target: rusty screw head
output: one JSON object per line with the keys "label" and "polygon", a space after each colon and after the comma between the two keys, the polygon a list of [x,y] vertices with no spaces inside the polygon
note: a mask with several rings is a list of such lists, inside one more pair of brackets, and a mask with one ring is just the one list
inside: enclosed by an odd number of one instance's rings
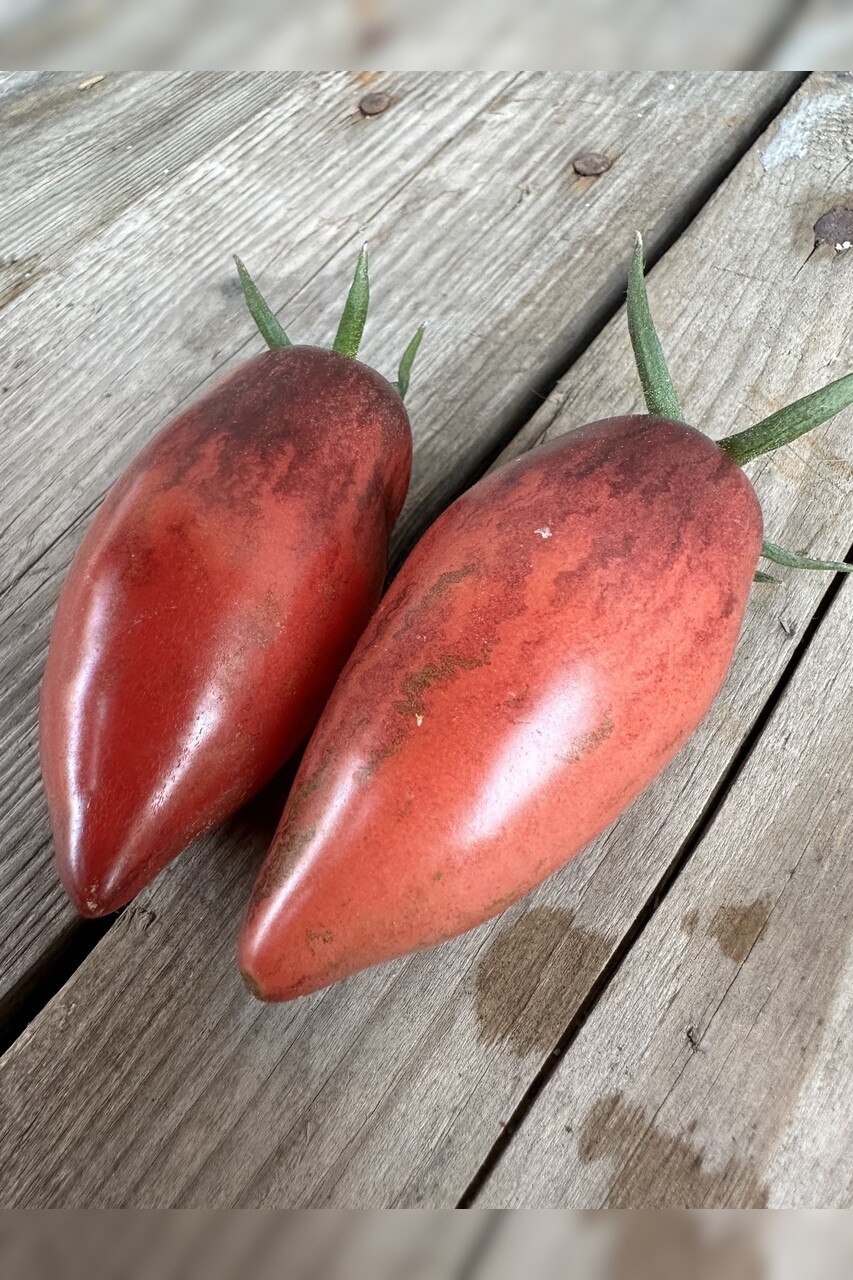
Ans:
{"label": "rusty screw head", "polygon": [[816,249],[822,245],[832,245],[837,254],[843,253],[850,249],[853,238],[853,209],[846,207],[836,206],[820,217],[814,225],[814,248]]}
{"label": "rusty screw head", "polygon": [[598,176],[609,170],[612,164],[611,158],[601,153],[589,152],[583,152],[575,157],[572,163],[576,173],[581,176]]}
{"label": "rusty screw head", "polygon": [[364,117],[370,117],[379,115],[386,111],[391,104],[391,98],[389,94],[382,92],[371,92],[364,96],[359,103],[359,109]]}

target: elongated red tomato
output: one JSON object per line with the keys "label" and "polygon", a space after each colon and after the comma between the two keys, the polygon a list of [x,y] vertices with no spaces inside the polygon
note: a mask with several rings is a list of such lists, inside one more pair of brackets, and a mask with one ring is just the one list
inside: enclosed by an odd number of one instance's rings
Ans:
{"label": "elongated red tomato", "polygon": [[382,590],[389,533],[405,497],[412,450],[404,403],[379,374],[334,352],[296,347],[260,355],[239,368],[156,438],[112,488],[80,549],[60,598],[43,685],[41,715],[43,769],[61,877],[79,912],[90,916],[115,909],[127,900],[198,833],[224,818],[264,784],[307,735]]}
{"label": "elongated red tomato", "polygon": [[267,1000],[296,997],[356,970],[455,935],[494,915],[566,862],[612,821],[668,762],[708,709],[729,667],[762,541],[762,513],[742,470],[709,438],[679,422],[641,415],[591,424],[496,471],[462,496],[437,520],[411,555],[361,638],[309,744],[269,857],[255,890],[240,942],[239,962],[251,987]]}
{"label": "elongated red tomato", "polygon": [[613,418],[584,427],[483,479],[442,515],[417,546],[366,631],[334,691],[304,757],[273,846],[255,888],[238,946],[238,959],[250,989],[265,1000],[294,998],[369,965],[452,937],[502,910],[585,847],[657,775],[708,710],[730,664],[752,579],[774,580],[754,571],[759,557],[799,569],[852,572],[853,565],[801,556],[762,539],[761,507],[740,466],[795,439],[853,403],[851,373],[717,443],[685,424],[650,313],[645,289],[642,237],[638,234],[629,276],[627,320],[649,415]]}
{"label": "elongated red tomato", "polygon": [[762,511],[740,466],[798,437],[853,403],[852,373],[716,443],[685,423],[649,310],[645,287],[642,238],[638,235],[629,277],[627,321],[649,414],[593,423],[499,470],[476,485],[438,519],[413,552],[358,644],[313,735],[248,910],[237,955],[249,988],[265,1000],[297,997],[364,967],[454,936],[502,910],[581,850],[658,774],[708,710],[731,661],[749,591],[759,557],[800,569],[851,572],[853,565],[804,557],[762,539]]}
{"label": "elongated red tomato", "polygon": [[194,837],[230,814],[265,783],[307,736],[382,591],[389,534],[406,495],[411,463],[411,433],[400,393],[377,372],[336,351],[288,345],[248,360],[157,436],[111,489],[79,550],[59,601],[41,694],[41,753],[58,868],[71,900],[84,916],[112,911],[127,901]]}

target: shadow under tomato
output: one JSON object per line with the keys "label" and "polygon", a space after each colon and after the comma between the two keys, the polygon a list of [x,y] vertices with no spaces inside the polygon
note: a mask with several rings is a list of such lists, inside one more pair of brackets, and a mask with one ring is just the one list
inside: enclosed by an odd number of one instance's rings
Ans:
{"label": "shadow under tomato", "polygon": [[263,789],[218,829],[221,840],[234,852],[235,845],[240,852],[242,861],[257,874],[274,835],[302,758],[304,746],[279,771]]}

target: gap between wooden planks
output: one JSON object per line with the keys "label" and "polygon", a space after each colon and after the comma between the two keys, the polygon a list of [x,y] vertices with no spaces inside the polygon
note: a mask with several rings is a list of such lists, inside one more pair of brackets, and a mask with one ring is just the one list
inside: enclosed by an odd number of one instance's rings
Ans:
{"label": "gap between wooden planks", "polygon": [[[320,341],[335,325],[359,243],[358,230],[510,85],[513,77],[461,76],[447,94],[433,76],[404,77],[390,132],[386,115],[373,122],[360,118],[352,77],[338,74],[300,79],[282,104],[275,100],[185,168],[176,183],[164,189],[152,174],[152,186],[119,217],[98,229],[76,250],[63,273],[50,273],[38,290],[16,300],[6,312],[9,340],[2,367],[10,465],[17,483],[4,497],[4,541],[0,555],[4,594],[108,487],[117,468],[181,406],[260,342],[242,303],[231,254],[239,248],[266,287],[268,269],[276,272],[270,299],[297,322],[306,305],[301,297],[332,258],[334,273],[319,304],[301,340]],[[56,395],[62,391],[63,434],[58,440]],[[376,163],[377,127],[384,129],[381,166]]]}
{"label": "gap between wooden planks", "polygon": [[[373,122],[357,118],[353,80],[346,76],[308,77],[283,105],[276,100],[193,163],[173,185],[143,197],[70,257],[65,277],[55,274],[10,305],[10,456],[16,481],[6,494],[6,533],[0,564],[13,581],[0,604],[0,720],[5,764],[0,779],[0,836],[6,849],[0,907],[3,964],[0,987],[9,1011],[23,1000],[74,926],[49,862],[49,836],[36,762],[36,702],[48,628],[60,582],[85,524],[110,480],[151,432],[227,367],[260,344],[242,307],[227,253],[238,245],[295,337],[326,341],[332,332],[363,233],[373,246],[373,312],[363,354],[389,373],[416,323],[429,311],[432,322],[410,398],[416,440],[413,488],[394,546],[403,547],[504,438],[537,384],[620,298],[626,263],[612,246],[629,243],[637,219],[650,228],[652,244],[665,242],[746,144],[752,130],[791,91],[791,76],[641,76],[395,77],[380,81],[395,102]],[[570,158],[593,143],[617,157],[603,180],[576,178]],[[44,389],[61,387],[64,417],[58,440],[54,397]]]}
{"label": "gap between wooden planks", "polygon": [[[3,866],[0,911],[3,961],[0,993],[14,1003],[44,959],[48,964],[75,922],[50,870],[50,835],[40,791],[35,735],[37,695],[48,629],[60,583],[90,513],[121,466],[182,401],[187,402],[212,365],[222,364],[221,334],[231,337],[230,356],[258,342],[241,302],[227,250],[240,245],[254,267],[289,242],[291,263],[303,279],[351,233],[358,217],[368,220],[390,194],[512,82],[510,77],[459,76],[450,95],[426,75],[394,79],[400,99],[394,131],[385,141],[383,172],[368,172],[377,137],[356,110],[361,91],[352,75],[302,76],[284,104],[272,102],[193,163],[166,190],[154,172],[149,191],[73,256],[64,274],[55,273],[5,310],[11,336],[3,375],[10,469],[17,482],[4,493],[4,534],[0,555],[5,591],[0,608],[0,719],[4,736],[4,766],[0,787],[0,836],[9,854]],[[323,312],[333,328],[347,282],[343,272]],[[63,404],[62,434],[57,438],[55,394]],[[134,133],[143,134],[150,117],[143,106]],[[204,255],[204,245],[216,242],[214,271]],[[347,156],[357,173],[339,180]],[[423,142],[425,113],[431,121],[430,137]],[[275,287],[287,287],[284,270]],[[86,225],[85,206],[75,216]],[[147,404],[143,383],[154,398]]]}
{"label": "gap between wooden planks", "polygon": [[[205,1129],[205,1120],[214,1132],[219,1132],[225,1115],[234,1114],[232,1108],[238,1112],[241,1107],[241,1092],[244,1101],[251,1100],[252,1085],[260,1083],[256,1071],[273,1068],[279,1052],[286,1052],[290,1031],[289,1027],[287,1036],[280,1036],[280,1023],[287,1027],[289,1015],[299,1011],[297,1006],[297,1010],[290,1011],[284,1010],[259,1010],[251,1009],[251,1024],[247,1029],[250,1036],[247,1043],[243,1043],[242,1050],[247,1050],[247,1061],[242,1061],[240,1065],[244,1069],[236,1071],[240,1079],[234,1078],[233,1069],[237,1064],[231,1064],[231,1071],[228,1064],[224,1064],[224,1070],[216,1082],[217,1087],[213,1094],[209,1092],[200,1098],[192,1115],[192,1125],[195,1130],[200,1124]],[[145,937],[155,931],[158,936],[160,954],[155,974],[149,974],[156,981],[158,972],[168,988],[169,979],[174,973],[174,978],[179,984],[177,991],[182,988],[186,991],[186,982],[192,982],[192,940],[187,940],[187,956],[183,955],[183,945],[174,957],[174,961],[169,962],[172,957],[164,953],[168,940],[168,930],[165,926],[163,912],[165,907],[165,923],[169,920],[168,903],[162,896],[158,903],[160,910],[160,920],[150,924],[146,931],[142,932],[150,918],[144,911],[130,915],[119,926],[117,942],[118,948],[122,929],[132,929],[131,938],[131,957],[123,950],[116,956],[119,961],[119,969],[113,976],[118,979],[120,970],[127,969],[128,959],[132,959],[129,968],[129,978],[136,980],[133,970],[134,953],[138,950],[146,952]],[[297,1052],[298,1062],[298,1078],[310,1088],[309,1099],[312,1092],[316,1092],[321,1081],[316,1073],[305,1070],[305,1059],[311,1058],[311,1033],[315,1027],[320,1038],[313,1050],[323,1056],[328,1047],[333,1064],[336,1060],[341,1059],[341,1040],[335,1045],[337,1033],[343,1033],[343,1047],[352,1042],[353,1026],[347,1027],[345,1018],[341,1017],[341,1001],[347,988],[336,988],[336,991],[328,993],[328,997],[318,998],[316,1005],[323,1004],[323,998],[327,998],[332,1004],[331,1012],[338,1015],[329,1019],[330,1024],[324,1023],[319,1027],[313,1026],[310,1019],[304,1019],[308,1026],[294,1029],[302,1032]],[[176,1027],[167,1039],[167,1044],[160,1044],[159,1052],[152,1053],[150,1034],[142,1034],[140,1048],[143,1053],[142,1059],[137,1061],[144,1076],[147,1069],[155,1076],[154,1082],[147,1080],[146,1094],[152,1087],[156,1096],[158,1089],[154,1088],[156,1078],[164,1067],[167,1068],[167,1080],[174,1070],[183,1076],[182,1065],[174,1061],[175,1039],[180,1039]],[[129,1066],[128,1055],[133,1057],[137,1046],[137,1032],[142,1028],[125,1028],[124,1033],[110,1038],[109,1045],[114,1047],[117,1062],[101,1061],[98,1067],[102,1074],[98,1080],[91,1078],[91,1086],[95,1091],[95,1096],[102,1106],[102,1097],[101,1080],[109,1079],[114,1070],[119,1081],[122,1076],[123,1064]],[[131,1138],[131,1149],[127,1152],[128,1164],[123,1167],[123,1175],[132,1174],[134,1164],[138,1165],[138,1161],[151,1160],[152,1155],[156,1155],[156,1149],[160,1145],[157,1139],[154,1143],[154,1153],[151,1148],[151,1142],[146,1144],[142,1134],[137,1134],[135,1138]],[[428,989],[435,997],[434,978],[438,976],[441,983],[438,993],[446,995],[446,987],[441,980],[441,970],[435,975],[434,968],[435,954],[431,957],[416,957],[416,964],[397,966],[397,977],[404,976],[407,968],[417,971],[420,966],[427,971]],[[394,1043],[400,1042],[400,1019],[397,1015],[396,1019],[379,1019],[379,1028],[386,1038],[386,1050],[393,1052]],[[323,1123],[319,1126],[321,1136],[328,1140],[329,1125],[333,1134],[337,1136],[333,1123],[334,1117],[334,1106],[329,1106],[329,1102],[334,1102],[334,1095],[331,1099],[327,1088],[323,1102]],[[287,1079],[278,1078],[277,1083],[291,1102],[298,1102],[298,1088],[294,1088],[297,1083],[288,1072]],[[369,991],[369,983],[379,984],[379,991],[383,993],[381,988],[388,985],[388,973],[381,970],[378,974],[367,975],[361,987],[362,996]],[[200,1045],[196,1042],[192,1047],[193,1058],[201,1051],[201,1061],[196,1066],[195,1075],[189,1070],[194,1083],[199,1085],[199,1071],[201,1064],[211,1065],[204,1044]],[[297,1144],[297,1124],[289,1125],[286,1134],[281,1133],[278,1125],[263,1137],[273,1137],[273,1152],[275,1140],[289,1136],[293,1143]],[[72,1012],[68,1029],[69,1039],[74,1039],[81,1029],[84,1037],[91,1033],[92,1024],[89,1015],[86,1016],[86,1028],[79,1028]],[[316,1135],[313,1124],[306,1124],[307,1142],[311,1149],[310,1157],[313,1162],[316,1156],[321,1156],[316,1139]],[[446,1057],[439,1055],[437,1084],[443,1093],[447,1093]],[[113,986],[109,973],[105,975],[104,991],[109,993],[110,1002],[120,1002],[120,983],[118,988]],[[154,1013],[154,1026],[164,1014],[173,1014],[174,1010],[169,1010],[169,992],[168,991],[158,991],[158,997],[165,997],[165,1005]],[[233,1024],[227,1009],[217,1009],[216,1016],[223,1020],[229,1036],[239,1031]],[[347,1105],[350,1100],[338,1092],[338,1102],[343,1104],[343,1115],[337,1118],[342,1121],[342,1128],[346,1130],[347,1121],[351,1121],[350,1109]],[[373,1042],[368,1044],[369,1060],[362,1062],[362,1070],[367,1066],[372,1066],[377,1058],[377,1046],[374,1027]],[[367,1027],[360,1027],[360,1020],[356,1009],[355,1028],[355,1042],[359,1041],[359,1033],[363,1034],[371,1029],[369,1019]],[[419,1001],[412,997],[412,988],[410,982],[408,988],[402,992],[407,1005],[410,1001],[414,1007],[419,1007]],[[209,958],[201,948],[201,972],[196,968],[196,981],[200,978],[202,973],[207,972],[207,962]],[[159,1133],[157,1124],[151,1125],[152,1116],[148,1114],[147,1119],[146,1131],[150,1138]],[[227,963],[227,969],[223,969],[223,976],[226,985],[231,974],[231,957],[228,946]],[[204,1158],[205,1152],[201,1151],[193,1143],[193,1160]],[[76,1106],[86,1112],[86,1098],[77,1096]],[[186,1175],[186,1162],[189,1158],[185,1147],[182,1152],[183,1167]],[[160,1105],[168,1105],[170,1098],[160,1093]],[[151,1009],[146,1023],[145,1032],[150,1032],[151,1026]],[[628,362],[622,361],[622,375],[626,375],[628,368]],[[459,948],[470,945],[471,940],[460,940]],[[113,1183],[106,1194],[115,1194],[118,1190]],[[246,1116],[246,1124],[256,1120],[256,1115]],[[142,972],[145,972],[146,956],[141,956]],[[279,1024],[270,1028],[270,1019],[279,1019]],[[348,1069],[353,1069],[352,1054],[346,1065]],[[265,1042],[267,1034],[273,1034],[273,1043]],[[206,1019],[202,1013],[200,1033],[204,1028]],[[109,962],[108,948],[100,948],[105,952],[104,959]],[[257,1157],[257,1151],[249,1152],[250,1160]],[[246,1009],[245,1000],[241,1000],[240,1012]],[[137,929],[142,933],[139,941],[134,935]],[[447,948],[442,960],[447,960],[447,956],[452,948]],[[252,1048],[251,1037],[260,1037]],[[233,1177],[234,1171],[233,1166],[225,1171]],[[432,982],[430,982],[429,965],[433,967]],[[55,1171],[64,1176],[68,1174],[68,1170]],[[452,1014],[461,1014],[464,1010],[451,1010]],[[96,1010],[90,1010],[97,1022]],[[215,1065],[222,1069],[222,1059]],[[612,394],[612,389],[605,389],[606,394]],[[190,1014],[190,1009],[184,1009],[184,1014]],[[167,1064],[171,1052],[173,1061]],[[270,1053],[273,1053],[273,1061],[270,1065]],[[132,1135],[122,1134],[122,1140]],[[393,986],[388,994],[394,996]],[[183,1099],[182,1106],[191,1100]],[[170,881],[163,881],[164,889]],[[79,1120],[79,1111],[73,1119]],[[351,1041],[346,1041],[347,1031]],[[193,879],[197,879],[196,873],[192,873]],[[179,965],[173,964],[179,957]],[[283,1176],[282,1170],[278,1170],[279,1176]],[[219,1108],[224,1106],[224,1112],[220,1112]],[[297,1062],[292,1062],[291,1066],[295,1067]],[[252,1125],[252,1132],[255,1132],[255,1125]],[[184,960],[188,960],[188,965],[184,965]],[[90,1170],[90,1178],[95,1171]],[[163,1086],[163,1077],[159,1082]],[[117,1099],[119,1110],[121,1104]],[[416,1102],[413,1096],[410,1101]],[[262,839],[258,844],[264,844]],[[113,936],[108,942],[113,942]],[[171,1191],[174,1193],[174,1183]],[[288,1083],[291,1088],[287,1091]],[[397,1009],[400,1016],[401,1009]],[[196,1018],[196,1025],[200,1022]],[[165,959],[165,968],[162,967]],[[145,1070],[141,1069],[144,1064]]]}
{"label": "gap between wooden planks", "polygon": [[842,586],[751,756],[702,842],[525,1119],[478,1201],[503,1206],[665,1207],[850,1207],[853,1202],[853,1112],[849,1095],[853,1053],[853,823],[848,766],[853,750],[853,670],[846,659],[853,620],[853,589]]}
{"label": "gap between wooden planks", "polygon": [[[243,889],[247,876],[223,840],[206,842],[219,879],[199,875],[204,848],[197,849],[131,910],[0,1066],[12,1121],[28,1127],[27,1148],[8,1133],[8,1196],[41,1203],[325,1203],[446,1202],[462,1190],[493,1142],[501,1114],[513,1106],[614,942],[603,929],[624,930],[650,889],[704,799],[786,661],[786,649],[764,597],[757,598],[729,691],[678,775],[678,768],[605,839],[504,919],[440,950],[352,980],[294,1007],[268,1010],[249,1005],[233,978],[229,890]],[[784,202],[755,154],[751,154],[652,278],[685,307],[695,305],[694,287],[708,297],[707,349],[688,348],[681,375],[700,381],[704,361],[719,357],[738,302],[744,310],[738,344],[758,337],[792,285],[778,264],[799,265],[799,219],[751,285],[759,296],[751,306],[705,260],[697,283],[689,266],[709,227],[725,235],[730,261],[748,259],[742,207],[787,214],[805,182],[836,159],[837,142],[817,136],[810,157],[793,165],[797,175]],[[571,375],[585,405],[628,408],[624,389],[632,378],[627,353],[602,363],[613,326]],[[806,343],[801,367],[764,351],[770,395],[792,395],[819,364]],[[793,525],[794,495],[783,487],[774,492],[771,467],[760,477],[765,508]],[[797,582],[789,599],[810,612],[823,589],[814,578]],[[839,492],[824,506],[812,505],[827,534],[837,534]],[[805,476],[815,493],[814,461],[831,470],[833,433],[828,431]],[[733,388],[718,389],[706,368],[710,394],[732,418]],[[189,893],[210,912],[186,932],[186,900]],[[245,815],[241,821],[259,853],[265,837]],[[847,335],[829,326],[823,358]],[[657,814],[663,794],[684,806],[673,814]],[[808,85],[794,109],[827,86],[819,79]],[[479,974],[471,966],[489,943]],[[703,409],[701,383],[692,393]]]}

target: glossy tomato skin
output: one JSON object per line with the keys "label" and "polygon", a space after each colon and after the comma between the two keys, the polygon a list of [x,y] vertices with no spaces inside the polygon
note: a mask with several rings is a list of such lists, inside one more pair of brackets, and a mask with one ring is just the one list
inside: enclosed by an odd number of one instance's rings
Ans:
{"label": "glossy tomato skin", "polygon": [[326,350],[297,347],[261,354],[235,370],[151,441],[110,490],[72,565],[59,600],[43,682],[40,717],[42,766],[60,876],[81,915],[102,915],[124,904],[194,837],[229,815],[268,780],[309,733],[342,666],[382,593],[389,534],[407,491],[411,460],[411,429],[401,399],[388,382],[364,365]]}
{"label": "glossy tomato skin", "polygon": [[366,966],[437,943],[495,915],[570,859],[611,822],[669,761],[709,708],[730,665],[761,544],[762,522],[758,500],[742,471],[707,437],[684,424],[640,415],[591,424],[494,472],[468,491],[439,518],[416,547],[362,636],[313,734],[244,923],[238,958],[248,985],[264,999],[297,997]]}

